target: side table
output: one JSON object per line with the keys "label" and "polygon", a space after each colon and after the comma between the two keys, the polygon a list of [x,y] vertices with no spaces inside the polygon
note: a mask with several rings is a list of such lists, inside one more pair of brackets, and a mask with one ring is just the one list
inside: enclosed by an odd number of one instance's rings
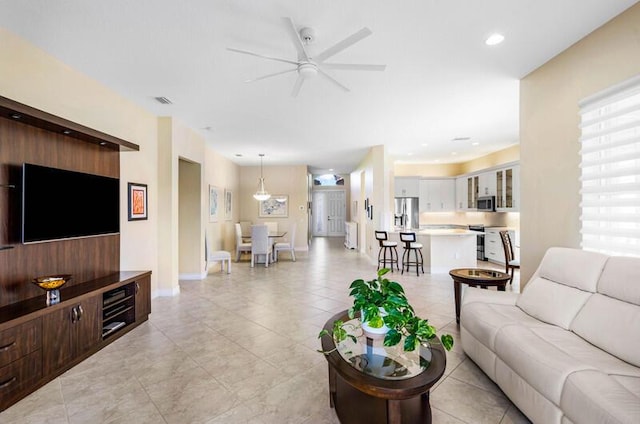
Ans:
{"label": "side table", "polygon": [[461,284],[466,284],[472,287],[480,287],[486,289],[490,286],[496,286],[498,291],[505,291],[506,285],[512,276],[503,272],[488,269],[468,268],[452,269],[449,273],[453,280],[454,286],[456,321],[459,325],[460,319]]}
{"label": "side table", "polygon": [[403,352],[402,341],[395,347],[384,347],[381,339],[371,339],[362,335],[359,319],[350,320],[346,310],[335,315],[326,322],[324,328],[331,333],[334,320],[341,320],[346,323],[353,323],[351,334],[357,337],[357,343],[347,339],[336,347],[332,335],[324,335],[321,340],[323,351],[331,351],[326,357],[328,363],[330,403],[342,424],[399,424],[404,423],[427,424],[431,423],[431,411],[429,401],[429,390],[444,374],[446,363],[445,350],[437,338],[432,341],[428,347],[423,347],[412,352]]}

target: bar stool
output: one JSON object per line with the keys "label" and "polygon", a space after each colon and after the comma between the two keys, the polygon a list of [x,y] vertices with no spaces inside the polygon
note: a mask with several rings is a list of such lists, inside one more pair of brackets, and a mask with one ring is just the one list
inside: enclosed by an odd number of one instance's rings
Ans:
{"label": "bar stool", "polygon": [[[416,275],[419,275],[420,268],[424,274],[422,249],[423,245],[416,241],[416,232],[400,232],[400,239],[404,244],[404,248],[402,262],[403,266],[401,274],[404,274],[405,266],[408,272],[411,266],[416,266]],[[411,262],[411,255],[412,251],[415,259]]]}
{"label": "bar stool", "polygon": [[375,231],[375,236],[378,241],[380,247],[378,257],[378,271],[381,264],[384,269],[388,263],[392,272],[394,263],[399,271],[398,261],[397,242],[388,240],[388,236],[386,231]]}

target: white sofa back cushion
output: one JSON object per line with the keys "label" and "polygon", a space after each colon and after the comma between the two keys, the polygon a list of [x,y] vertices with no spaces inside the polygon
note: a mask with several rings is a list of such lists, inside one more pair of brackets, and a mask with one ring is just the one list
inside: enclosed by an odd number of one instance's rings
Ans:
{"label": "white sofa back cushion", "polygon": [[516,304],[526,313],[544,322],[562,327],[568,330],[572,321],[591,295],[596,291],[597,285],[608,256],[603,254],[575,249],[554,247],[548,249],[535,273],[524,289]]}
{"label": "white sofa back cushion", "polygon": [[610,257],[606,264],[598,285],[598,293],[593,295],[578,314],[570,327],[573,331],[584,339],[619,358],[636,366],[640,366],[640,258]]}
{"label": "white sofa back cushion", "polygon": [[640,328],[640,307],[599,294],[594,294],[588,301],[576,317],[571,326],[571,330],[584,339],[596,346],[619,358],[636,366],[640,367],[640,331],[632,331]]}
{"label": "white sofa back cushion", "polygon": [[598,292],[607,296],[640,306],[640,258],[632,257],[610,257],[607,262],[601,276],[597,289]]}
{"label": "white sofa back cushion", "polygon": [[544,322],[558,326],[566,330],[568,330],[571,323],[578,312],[585,304],[592,293],[581,290],[538,277],[528,283],[522,294],[518,299],[516,305],[526,313]]}
{"label": "white sofa back cushion", "polygon": [[548,249],[539,266],[535,274],[532,278],[539,277],[559,283],[568,286],[591,292],[596,292],[599,279],[609,256],[599,253],[569,248],[553,247]]}

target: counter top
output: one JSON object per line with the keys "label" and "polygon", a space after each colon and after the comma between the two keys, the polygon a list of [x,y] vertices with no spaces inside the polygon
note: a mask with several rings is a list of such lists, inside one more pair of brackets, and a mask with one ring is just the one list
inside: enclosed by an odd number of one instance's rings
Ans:
{"label": "counter top", "polygon": [[[419,230],[405,230],[408,232],[414,231],[418,236],[422,235],[433,236],[465,236],[472,235],[477,236],[478,234],[482,234],[482,232],[475,231],[471,231],[466,229],[423,229]],[[389,233],[399,234],[403,230],[394,230]]]}

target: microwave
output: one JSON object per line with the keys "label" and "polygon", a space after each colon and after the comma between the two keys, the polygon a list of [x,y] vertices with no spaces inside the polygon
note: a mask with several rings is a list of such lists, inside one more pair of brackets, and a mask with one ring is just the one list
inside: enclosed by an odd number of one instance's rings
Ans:
{"label": "microwave", "polygon": [[489,212],[495,212],[495,196],[485,196],[483,197],[478,197],[476,206],[478,211]]}

